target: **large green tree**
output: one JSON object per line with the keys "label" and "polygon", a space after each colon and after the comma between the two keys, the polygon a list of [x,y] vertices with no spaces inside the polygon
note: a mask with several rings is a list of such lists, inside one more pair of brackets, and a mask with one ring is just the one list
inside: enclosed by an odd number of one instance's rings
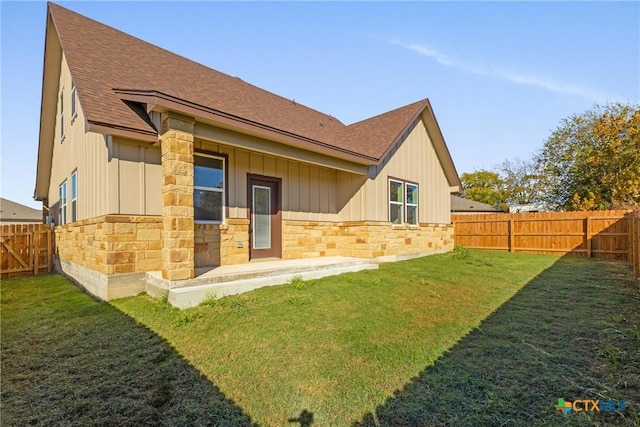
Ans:
{"label": "large green tree", "polygon": [[540,169],[547,179],[545,198],[550,203],[567,210],[588,210],[611,209],[640,207],[640,106],[616,103],[603,106],[597,106],[591,109],[563,120],[557,129],[551,134],[537,158]]}
{"label": "large green tree", "polygon": [[479,170],[469,173],[463,173],[460,177],[464,191],[464,194],[467,199],[484,203],[504,209],[508,209],[506,202],[506,194],[504,182],[497,172],[485,170]]}

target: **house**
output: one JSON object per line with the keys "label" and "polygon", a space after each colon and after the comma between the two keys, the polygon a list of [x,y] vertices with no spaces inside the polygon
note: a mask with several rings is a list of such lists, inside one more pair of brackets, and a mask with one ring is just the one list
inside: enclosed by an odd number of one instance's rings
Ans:
{"label": "house", "polygon": [[455,195],[451,195],[451,212],[457,214],[489,213],[500,213],[504,211],[491,205],[480,202],[475,201],[468,199]]}
{"label": "house", "polygon": [[43,215],[42,211],[20,204],[4,198],[0,198],[0,225],[2,225],[32,223],[43,223]]}
{"label": "house", "polygon": [[56,249],[61,269],[99,297],[109,299],[144,291],[146,272],[159,271],[168,287],[175,287],[195,277],[197,268],[247,263],[261,259],[293,259],[338,256],[391,259],[449,250],[453,248],[453,227],[450,222],[450,193],[460,191],[460,181],[429,101],[425,99],[348,126],[328,114],[319,112],[172,53],[49,2],[46,25],[42,101],[35,197],[48,208],[56,225]]}
{"label": "house", "polygon": [[526,213],[545,212],[549,212],[553,210],[550,206],[545,203],[532,203],[528,204],[517,204],[509,205],[509,213]]}

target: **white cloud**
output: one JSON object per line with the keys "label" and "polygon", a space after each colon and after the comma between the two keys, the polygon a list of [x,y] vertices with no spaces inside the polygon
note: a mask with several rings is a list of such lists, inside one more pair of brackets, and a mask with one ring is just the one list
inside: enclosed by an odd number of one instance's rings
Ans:
{"label": "white cloud", "polygon": [[521,84],[533,86],[553,92],[568,95],[577,96],[593,102],[603,103],[617,100],[617,97],[613,97],[604,93],[570,84],[552,81],[535,75],[512,71],[492,65],[479,63],[471,63],[451,57],[433,48],[419,44],[410,44],[395,40],[391,40],[392,43],[403,48],[433,59],[441,65],[457,69],[461,71],[506,81],[517,84]]}

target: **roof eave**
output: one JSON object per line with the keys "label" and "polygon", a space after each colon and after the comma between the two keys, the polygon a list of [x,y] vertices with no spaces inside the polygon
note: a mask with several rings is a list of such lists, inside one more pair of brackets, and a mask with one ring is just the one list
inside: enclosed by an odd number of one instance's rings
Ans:
{"label": "roof eave", "polygon": [[[49,8],[47,10],[43,64],[42,89],[40,116],[38,152],[36,174],[36,181],[34,191],[34,199],[40,201],[48,196],[52,160],[55,125],[55,117],[57,106],[57,97],[60,75],[60,65],[62,58],[62,50]],[[47,85],[47,81],[55,82]]]}
{"label": "roof eave", "polygon": [[450,187],[450,193],[456,193],[462,191],[462,185],[459,176],[447,145],[439,125],[436,118],[429,100],[427,98],[425,108],[422,110],[421,115],[428,129],[433,145]]}
{"label": "roof eave", "polygon": [[357,153],[339,149],[323,142],[248,120],[241,117],[235,116],[153,90],[119,89],[113,90],[123,100],[147,104],[147,111],[174,111],[201,119],[214,124],[222,128],[248,134],[308,151],[326,155],[355,163],[360,165],[367,166],[376,164],[377,159]]}

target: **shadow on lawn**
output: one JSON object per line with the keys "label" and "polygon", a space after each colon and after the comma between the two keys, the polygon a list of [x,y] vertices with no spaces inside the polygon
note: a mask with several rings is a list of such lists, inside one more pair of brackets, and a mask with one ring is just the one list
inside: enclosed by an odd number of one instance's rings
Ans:
{"label": "shadow on lawn", "polygon": [[[367,413],[354,427],[384,426],[485,425],[639,425],[638,406],[640,402],[640,325],[638,288],[626,264],[566,257],[562,258],[527,284],[523,289],[448,352],[372,413]],[[566,417],[554,409],[559,397],[572,401],[576,399],[625,399],[629,407],[623,416],[612,413],[571,413]]]}
{"label": "shadow on lawn", "polygon": [[21,425],[188,426],[253,426],[252,419],[177,353],[165,340],[110,305],[93,300],[61,276],[50,275],[33,278],[8,279],[2,282],[2,425]]}

